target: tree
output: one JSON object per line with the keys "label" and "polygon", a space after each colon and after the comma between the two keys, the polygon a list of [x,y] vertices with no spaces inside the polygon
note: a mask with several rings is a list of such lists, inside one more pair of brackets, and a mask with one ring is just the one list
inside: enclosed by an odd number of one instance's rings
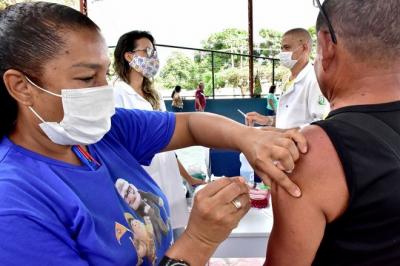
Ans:
{"label": "tree", "polygon": [[218,80],[223,80],[225,85],[236,88],[240,88],[241,92],[242,95],[246,95],[248,91],[248,68],[244,67],[245,68],[230,68],[223,70],[220,71],[217,76],[218,76]]}
{"label": "tree", "polygon": [[200,79],[196,74],[198,67],[190,57],[181,52],[173,52],[167,60],[165,65],[160,72],[160,76],[162,85],[167,88],[172,88],[177,85],[179,85],[183,88],[190,89],[195,89]]}
{"label": "tree", "polygon": [[313,45],[311,53],[311,60],[314,60],[316,55],[317,38],[316,28],[317,27],[313,26],[308,29],[308,30],[311,36]]}
{"label": "tree", "polygon": [[259,98],[261,96],[262,90],[260,77],[258,73],[257,73],[255,78],[255,82],[253,96],[257,98]]}
{"label": "tree", "polygon": [[277,31],[269,29],[262,29],[259,31],[259,35],[263,38],[263,41],[259,44],[260,52],[261,55],[267,57],[273,57],[273,58],[277,56],[281,49],[281,42],[283,34],[282,32]]}
{"label": "tree", "polygon": [[[202,41],[202,48],[211,50],[243,54],[244,53],[248,54],[247,47],[248,40],[248,35],[246,31],[233,28],[229,28],[231,29],[226,29],[221,32],[211,34],[207,40]],[[225,69],[229,67],[236,67],[240,65],[244,61],[238,56],[230,55],[214,53],[214,66],[217,71],[221,69]],[[204,58],[211,66],[211,56],[210,54]]]}

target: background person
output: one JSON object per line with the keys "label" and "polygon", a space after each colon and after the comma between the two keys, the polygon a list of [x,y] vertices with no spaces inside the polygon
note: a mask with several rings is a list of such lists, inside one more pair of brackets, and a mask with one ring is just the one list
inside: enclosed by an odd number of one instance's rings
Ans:
{"label": "background person", "polygon": [[181,87],[182,86],[176,85],[171,95],[172,101],[172,110],[175,112],[182,112],[183,110],[183,100],[181,96],[180,97]]}
{"label": "background person", "polygon": [[267,116],[275,116],[276,114],[277,109],[278,105],[278,100],[275,94],[276,89],[276,85],[271,85],[267,96]]}
{"label": "background person", "polygon": [[196,88],[195,97],[195,110],[199,112],[204,112],[206,107],[206,98],[204,92],[204,83],[202,82],[200,82],[197,89]]}
{"label": "background person", "polygon": [[[160,95],[153,85],[153,78],[158,73],[159,61],[158,56],[154,46],[154,38],[149,32],[141,31],[131,31],[121,36],[114,51],[114,68],[118,76],[117,80],[114,84],[114,94],[116,107],[131,109],[155,110],[166,111],[165,104]],[[179,164],[181,164],[173,151],[158,154],[152,159],[150,166],[144,166],[144,168],[160,187],[166,196],[169,202],[171,213],[171,224],[174,231],[174,237],[177,238],[187,224],[189,215],[186,199],[186,195],[182,180],[183,176],[191,186],[203,184],[204,181],[194,178],[185,171],[180,171]]]}
{"label": "background person", "polygon": [[361,1],[355,0],[330,0],[324,2],[316,24],[318,43],[315,71],[322,91],[329,101],[332,109],[327,119],[308,126],[304,130],[310,145],[310,152],[301,159],[291,178],[299,184],[304,192],[300,200],[293,201],[274,185],[272,187],[274,222],[268,245],[266,265],[399,265],[400,259],[400,123],[400,17],[392,14],[400,14],[400,2],[396,0]]}
{"label": "background person", "polygon": [[[286,32],[282,37],[281,52],[278,56],[282,65],[290,70],[291,74],[288,82],[283,87],[278,106],[276,111],[275,124],[277,128],[285,129],[303,126],[322,119],[329,111],[329,106],[326,100],[320,91],[312,65],[309,61],[312,48],[312,40],[308,31],[301,28],[296,28]],[[256,123],[262,125],[266,125],[271,124],[271,118],[259,114],[255,112],[247,113],[247,120],[250,125]]]}

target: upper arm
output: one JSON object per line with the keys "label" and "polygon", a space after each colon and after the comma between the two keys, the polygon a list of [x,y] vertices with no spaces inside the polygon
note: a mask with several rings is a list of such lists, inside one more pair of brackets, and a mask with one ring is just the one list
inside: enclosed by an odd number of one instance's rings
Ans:
{"label": "upper arm", "polygon": [[[12,215],[0,215],[0,261],[2,265],[16,266],[19,265],[64,265],[87,266],[88,262],[83,259],[73,247],[55,234],[47,229],[46,225],[42,225],[32,217]],[[57,232],[58,236],[61,233]]]}
{"label": "upper arm", "polygon": [[316,126],[310,126],[304,129],[304,133],[308,141],[309,149],[307,154],[302,156],[297,164],[295,170],[291,175],[292,180],[298,184],[302,190],[302,194],[301,198],[297,199],[290,196],[281,188],[273,184],[272,187],[272,198],[274,217],[274,223],[268,244],[267,261],[267,265],[310,265],[312,262],[323,237],[325,228],[327,223],[331,222],[340,216],[346,208],[348,199],[348,192],[344,174],[340,161],[334,148],[328,137],[322,129]]}

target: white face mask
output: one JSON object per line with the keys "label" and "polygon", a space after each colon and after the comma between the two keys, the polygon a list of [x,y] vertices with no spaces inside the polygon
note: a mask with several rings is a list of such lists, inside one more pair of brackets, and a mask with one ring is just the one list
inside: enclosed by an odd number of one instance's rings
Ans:
{"label": "white face mask", "polygon": [[112,86],[108,85],[99,87],[76,89],[65,89],[61,90],[61,95],[52,92],[44,89],[35,84],[28,78],[26,78],[32,85],[41,90],[52,95],[62,98],[62,103],[64,112],[64,116],[61,122],[47,122],[31,107],[28,108],[43,122],[39,124],[40,127],[50,140],[57,144],[64,145],[89,145],[97,142],[111,129],[111,118],[115,112],[113,92]]}
{"label": "white face mask", "polygon": [[294,51],[298,50],[301,46],[292,51],[286,52],[280,52],[278,55],[278,57],[280,61],[281,65],[289,69],[292,69],[298,61],[299,60],[296,60],[292,59],[293,53]]}

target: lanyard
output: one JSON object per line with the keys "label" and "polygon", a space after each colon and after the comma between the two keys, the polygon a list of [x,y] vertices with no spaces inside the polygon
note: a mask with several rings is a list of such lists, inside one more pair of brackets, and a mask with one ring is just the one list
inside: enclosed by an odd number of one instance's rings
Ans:
{"label": "lanyard", "polygon": [[96,160],[86,151],[80,146],[78,145],[73,145],[72,148],[72,150],[75,154],[80,160],[83,163],[87,166],[93,171],[97,170],[100,166],[100,163]]}

